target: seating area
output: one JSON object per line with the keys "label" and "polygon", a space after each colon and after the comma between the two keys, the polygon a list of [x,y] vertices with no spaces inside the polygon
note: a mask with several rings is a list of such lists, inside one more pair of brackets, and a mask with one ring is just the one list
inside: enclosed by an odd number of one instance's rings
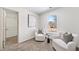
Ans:
{"label": "seating area", "polygon": [[[73,34],[69,32],[55,32],[47,33],[45,34],[40,31],[40,33],[36,32],[35,33],[35,41],[44,42],[46,39],[47,37],[47,41],[49,38],[49,44],[51,40],[52,42],[52,47],[57,51],[76,51],[78,46],[77,47],[78,43],[78,38],[79,38],[78,34]],[[48,44],[48,41],[47,42]]]}
{"label": "seating area", "polygon": [[[38,32],[40,33],[36,32],[35,33],[35,40],[40,42],[44,42],[46,39],[46,37],[48,41],[49,38],[49,41],[52,41],[52,47],[57,51],[76,51],[76,49],[78,46],[77,47],[78,43],[78,38],[79,38],[78,34],[73,34],[69,32],[55,32],[47,33],[45,34],[41,32],[43,31]],[[47,43],[48,43],[49,42],[47,42]]]}
{"label": "seating area", "polygon": [[[53,47],[58,51],[76,51],[78,39],[78,35],[74,36],[73,34],[73,40],[70,41],[66,43],[66,41],[65,43],[66,39],[65,40],[64,42],[63,38],[59,39],[53,39],[52,44]],[[68,39],[68,38],[67,37],[67,39]],[[76,40],[76,41],[75,42],[75,40]]]}

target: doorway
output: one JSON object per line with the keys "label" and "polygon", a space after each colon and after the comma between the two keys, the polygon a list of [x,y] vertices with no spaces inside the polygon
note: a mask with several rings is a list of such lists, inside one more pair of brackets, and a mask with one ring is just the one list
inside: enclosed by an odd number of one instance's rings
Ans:
{"label": "doorway", "polygon": [[6,15],[5,15],[4,19],[5,23],[4,21],[5,25],[5,47],[9,47],[10,46],[18,43],[18,12],[6,9],[4,9]]}

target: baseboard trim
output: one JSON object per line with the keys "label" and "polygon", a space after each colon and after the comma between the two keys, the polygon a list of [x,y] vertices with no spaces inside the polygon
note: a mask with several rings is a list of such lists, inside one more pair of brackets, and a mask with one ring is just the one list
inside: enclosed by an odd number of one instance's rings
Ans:
{"label": "baseboard trim", "polygon": [[25,42],[35,38],[34,36],[33,38],[26,40],[22,42],[19,42],[19,44],[21,44]]}

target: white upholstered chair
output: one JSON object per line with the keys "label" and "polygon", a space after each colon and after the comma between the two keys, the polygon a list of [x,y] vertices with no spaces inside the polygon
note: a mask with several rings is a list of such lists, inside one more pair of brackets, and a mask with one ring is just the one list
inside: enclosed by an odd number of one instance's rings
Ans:
{"label": "white upholstered chair", "polygon": [[73,38],[73,41],[67,43],[67,44],[61,39],[52,39],[52,45],[56,50],[57,51],[75,51],[79,41],[79,36],[78,35],[74,35],[73,33],[74,40]]}
{"label": "white upholstered chair", "polygon": [[39,32],[37,30],[35,33],[35,40],[38,41],[45,41],[45,34],[41,33],[37,33]]}
{"label": "white upholstered chair", "polygon": [[63,40],[59,39],[53,39],[52,44],[52,45],[56,50],[57,51],[75,51],[76,49],[76,43],[72,41],[66,44]]}

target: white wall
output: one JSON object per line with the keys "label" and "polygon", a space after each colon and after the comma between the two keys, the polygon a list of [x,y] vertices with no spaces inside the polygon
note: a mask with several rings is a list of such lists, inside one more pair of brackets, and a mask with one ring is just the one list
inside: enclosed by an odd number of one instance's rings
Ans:
{"label": "white wall", "polygon": [[[37,21],[39,16],[36,14],[30,11],[29,10],[29,9],[19,7],[11,8],[12,7],[6,9],[10,9],[18,12],[19,14],[19,37],[18,41],[21,42],[25,41],[34,37],[34,29],[32,28],[28,28],[28,13],[34,15],[35,17],[36,15]],[[37,26],[38,28],[38,25]]]}
{"label": "white wall", "polygon": [[[41,26],[40,24],[41,28],[43,28],[46,32],[48,30],[45,30],[47,28],[47,17],[50,15],[56,15],[57,17],[57,23],[58,31],[68,31],[74,33],[79,33],[79,25],[78,27],[79,23],[79,8],[74,7],[76,8],[69,8],[65,7],[67,8],[60,8],[54,11],[51,11],[44,14],[40,15],[41,21]],[[45,29],[44,29],[44,28],[45,28]]]}

